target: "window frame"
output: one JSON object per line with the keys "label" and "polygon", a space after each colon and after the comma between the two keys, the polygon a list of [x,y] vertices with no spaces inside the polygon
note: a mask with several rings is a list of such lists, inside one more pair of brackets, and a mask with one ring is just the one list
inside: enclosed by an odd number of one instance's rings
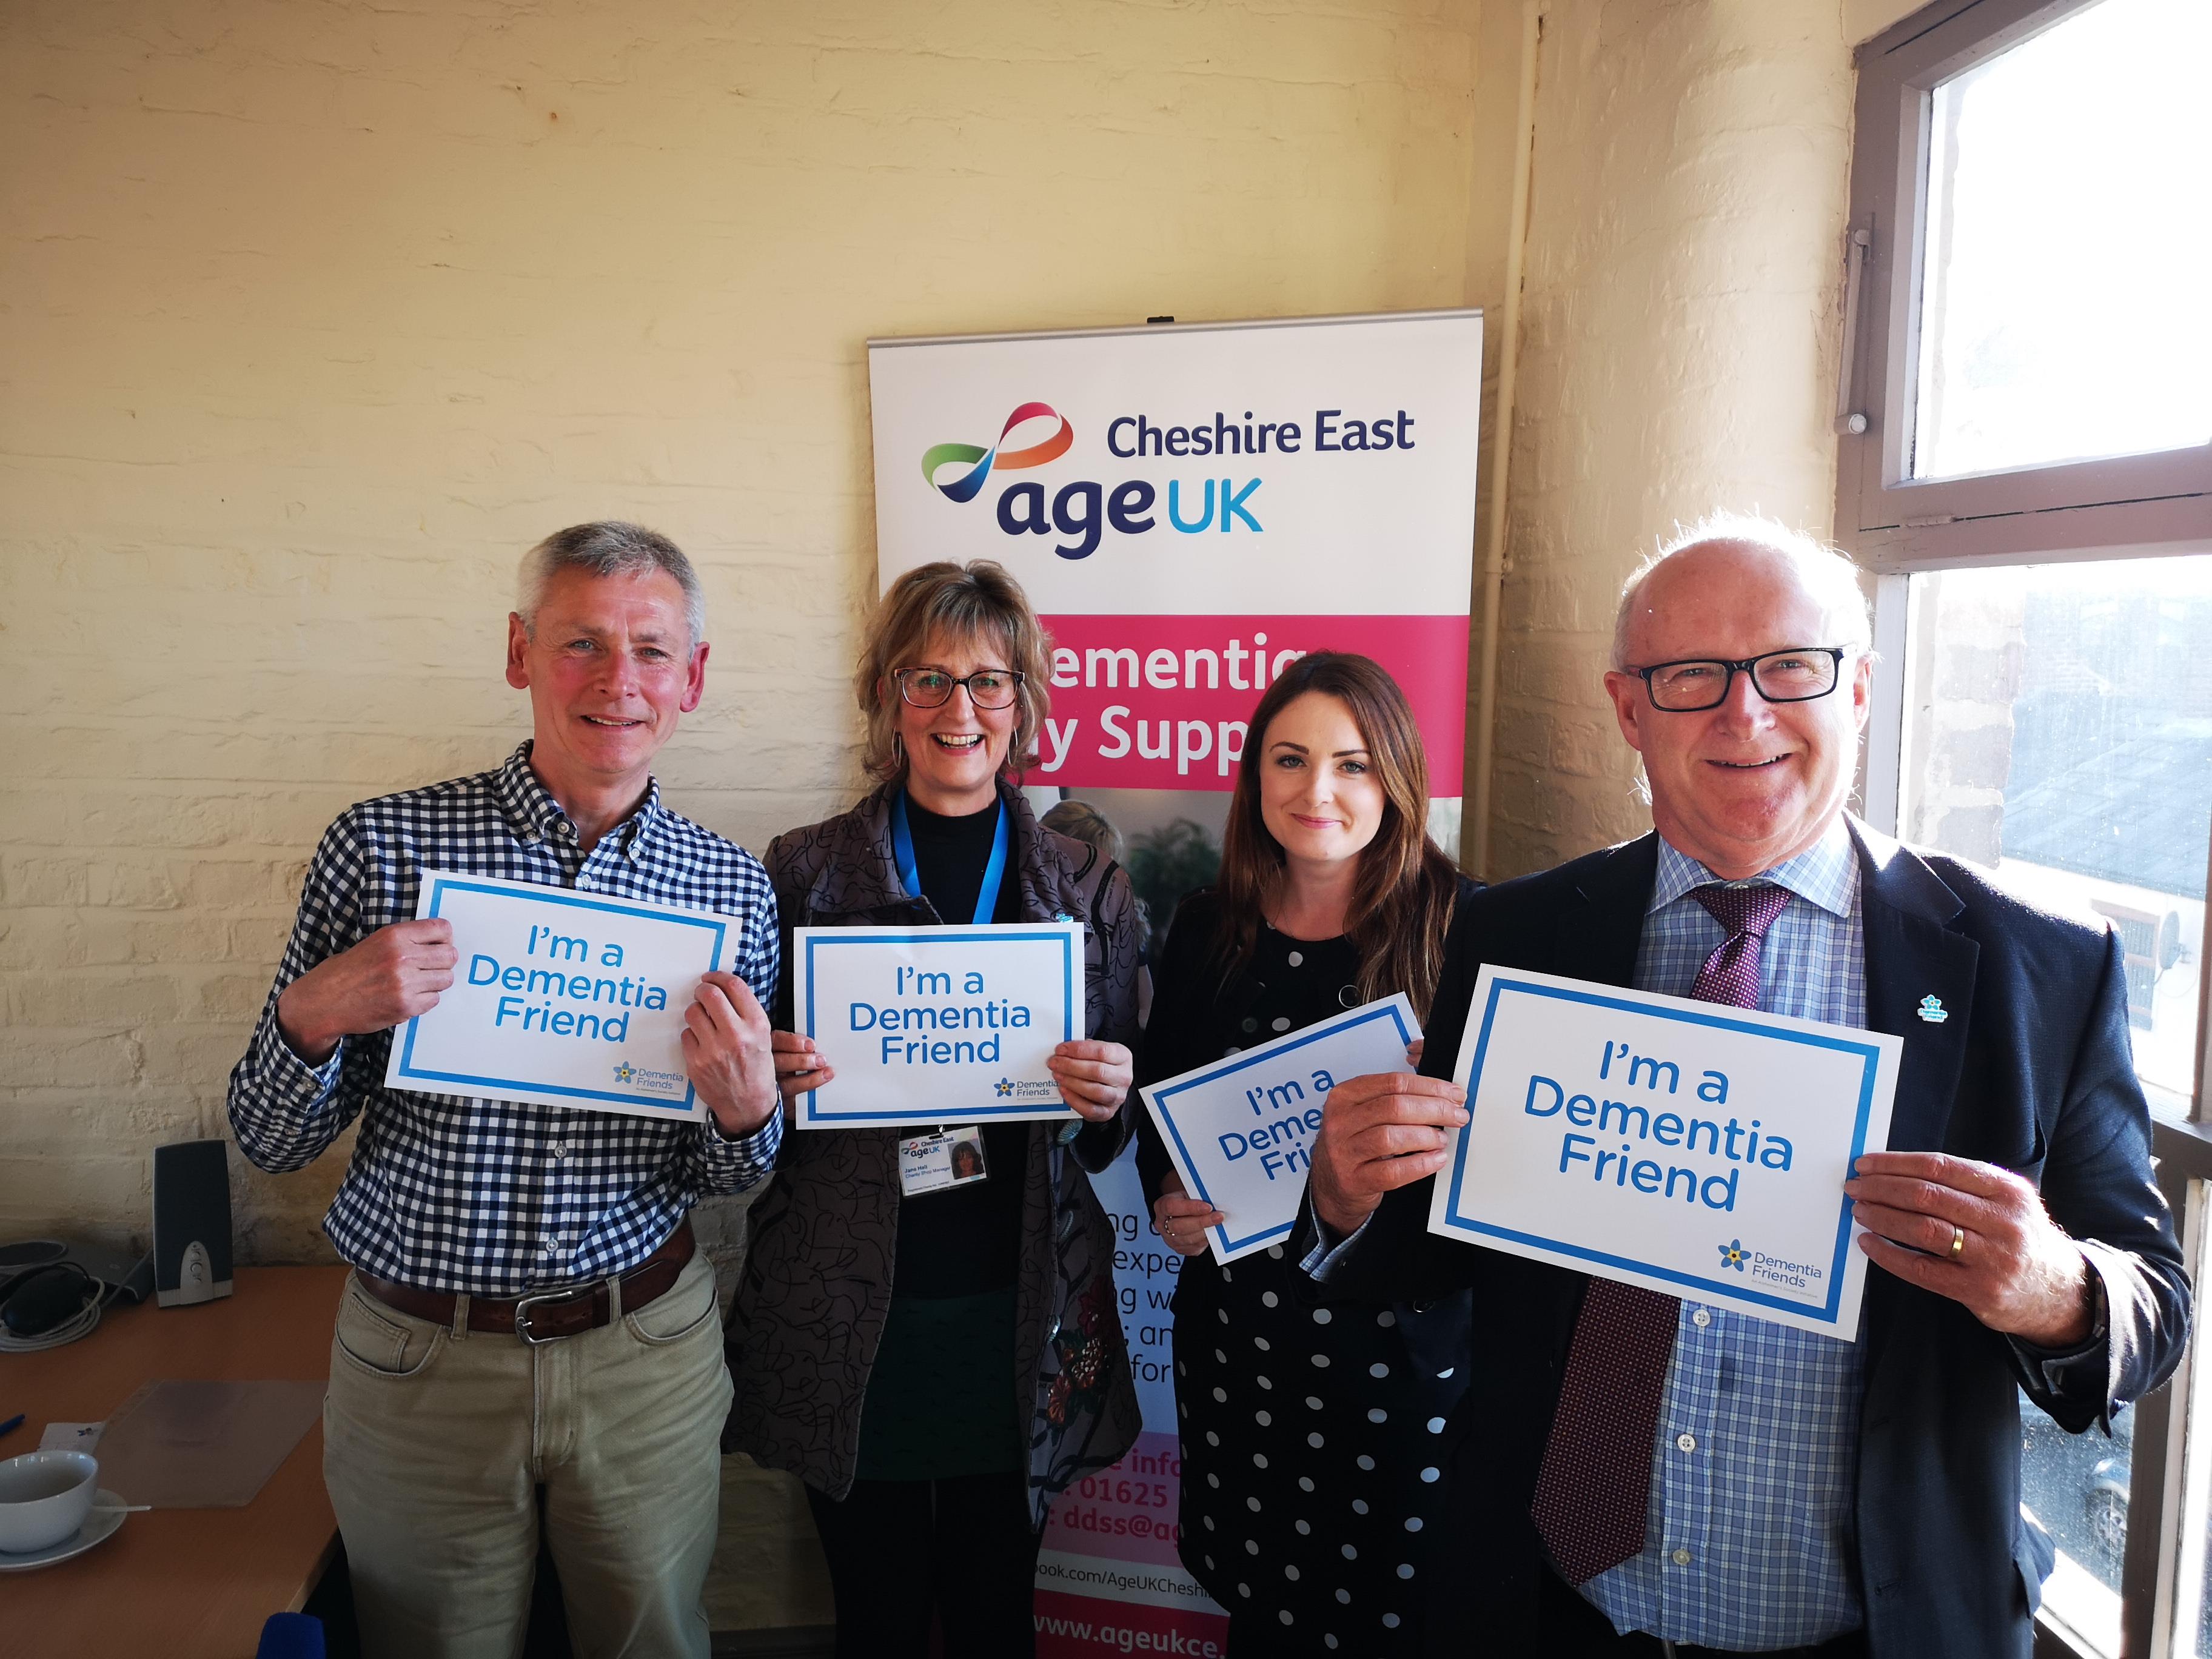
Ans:
{"label": "window frame", "polygon": [[1844,331],[1838,400],[1837,535],[1869,569],[1881,572],[1932,568],[1929,561],[1973,562],[2212,550],[2212,445],[1923,481],[1909,477],[1919,341],[1917,312],[1925,265],[1925,213],[1933,88],[2100,0],[1940,0],[1860,47],[1845,272]]}
{"label": "window frame", "polygon": [[[2212,446],[1923,481],[1906,477],[1917,375],[1917,303],[1923,287],[1924,214],[1934,87],[2099,2],[2095,0],[1938,0],[1860,47],[1848,226],[1842,240],[1845,283],[1836,418],[1838,445],[1834,535],[1864,569],[1873,603],[1876,673],[1858,781],[1861,808],[1869,822],[1894,834],[1901,823],[1913,643],[1912,575],[1949,568],[2212,553]],[[2195,1352],[2193,1344],[2172,1380],[2136,1404],[2127,1553],[2122,1568],[2121,1654],[2127,1659],[2177,1659],[2174,1620],[2179,1572],[2197,1569],[2180,1533]],[[2195,1265],[2212,1230],[2212,1108],[2205,1082],[2212,1060],[2212,971],[2201,971],[2196,1073],[2187,1116],[2153,1115],[2157,1176]],[[2096,1651],[2047,1610],[2037,1620],[2035,1659],[2094,1659]]]}

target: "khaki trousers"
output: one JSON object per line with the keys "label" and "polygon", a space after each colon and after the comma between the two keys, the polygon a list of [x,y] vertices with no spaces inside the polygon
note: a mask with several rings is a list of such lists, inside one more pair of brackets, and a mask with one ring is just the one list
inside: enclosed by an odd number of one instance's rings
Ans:
{"label": "khaki trousers", "polygon": [[558,1568],[571,1635],[580,1659],[707,1659],[710,1643],[702,1592],[715,1542],[720,1489],[719,1436],[730,1399],[711,1267],[702,1253],[688,1263],[673,1288],[643,1309],[580,1335],[531,1346],[517,1338],[433,1324],[387,1308],[349,1279],[337,1322],[325,1412],[325,1480],[346,1546],[364,1654],[371,1659],[512,1659],[522,1648],[538,1542],[538,1489],[543,1486],[545,1537]]}

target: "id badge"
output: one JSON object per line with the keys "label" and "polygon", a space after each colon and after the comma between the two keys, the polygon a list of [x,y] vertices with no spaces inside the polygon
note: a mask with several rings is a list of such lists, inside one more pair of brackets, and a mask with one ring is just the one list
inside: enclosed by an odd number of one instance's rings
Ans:
{"label": "id badge", "polygon": [[914,1196],[981,1182],[988,1178],[981,1126],[943,1129],[931,1134],[903,1139],[899,1146],[899,1169],[902,1196]]}

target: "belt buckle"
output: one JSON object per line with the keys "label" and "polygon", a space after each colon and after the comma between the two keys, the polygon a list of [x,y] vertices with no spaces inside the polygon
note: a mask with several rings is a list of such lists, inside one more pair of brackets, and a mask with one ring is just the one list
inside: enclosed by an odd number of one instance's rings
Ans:
{"label": "belt buckle", "polygon": [[539,1335],[533,1333],[529,1324],[529,1310],[537,1304],[570,1302],[589,1297],[597,1286],[589,1285],[580,1287],[532,1293],[517,1298],[514,1306],[515,1334],[526,1344],[534,1346],[566,1339],[554,1334]]}

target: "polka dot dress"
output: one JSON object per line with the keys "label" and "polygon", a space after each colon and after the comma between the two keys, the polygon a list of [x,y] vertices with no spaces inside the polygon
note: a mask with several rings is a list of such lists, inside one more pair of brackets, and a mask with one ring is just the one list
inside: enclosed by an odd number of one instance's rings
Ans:
{"label": "polka dot dress", "polygon": [[[1301,1307],[1285,1253],[1277,1247],[1220,1268],[1208,1256],[1187,1260],[1175,1301],[1176,1377],[1183,1457],[1182,1553],[1187,1566],[1243,1629],[1267,1630],[1266,1651],[1387,1655],[1415,1651],[1431,1589],[1428,1541],[1441,1518],[1451,1410],[1466,1388],[1465,1365],[1416,1364],[1406,1342],[1411,1310]],[[1356,1005],[1353,954],[1343,941],[1298,942],[1265,930],[1251,977],[1262,984],[1256,1006],[1213,1011],[1224,1023],[1225,1047],[1243,1047]]]}

